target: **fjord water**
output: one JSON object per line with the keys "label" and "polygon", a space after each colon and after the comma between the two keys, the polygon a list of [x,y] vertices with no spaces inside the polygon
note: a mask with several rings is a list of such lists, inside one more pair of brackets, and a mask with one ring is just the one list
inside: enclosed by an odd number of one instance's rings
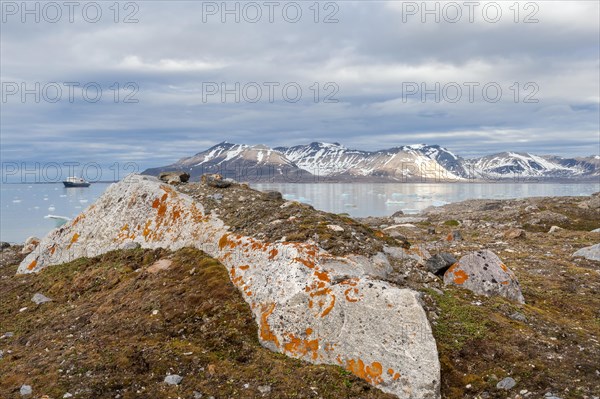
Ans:
{"label": "fjord water", "polygon": [[[347,213],[356,217],[390,215],[400,209],[407,214],[419,212],[429,206],[436,206],[468,199],[484,198],[489,199],[503,199],[542,196],[573,196],[588,195],[600,190],[600,183],[575,184],[555,183],[430,183],[374,183],[298,184],[282,183],[280,184],[253,184],[252,187],[261,190],[276,190],[282,193],[286,199],[299,201],[311,204],[317,209],[335,213]],[[0,184],[0,240],[15,243],[21,243],[29,236],[41,237],[60,224],[58,220],[44,218],[48,215],[56,215],[72,218],[96,200],[108,188],[109,183],[94,183],[88,188],[64,188],[62,184]]]}

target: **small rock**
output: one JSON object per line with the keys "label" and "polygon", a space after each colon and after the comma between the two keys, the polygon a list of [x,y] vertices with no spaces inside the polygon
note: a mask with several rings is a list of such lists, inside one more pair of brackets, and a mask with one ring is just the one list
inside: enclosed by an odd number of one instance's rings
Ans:
{"label": "small rock", "polygon": [[203,394],[197,391],[193,391],[193,398],[196,399],[201,399],[203,396]]}
{"label": "small rock", "polygon": [[496,388],[498,389],[509,390],[513,388],[516,384],[516,381],[511,377],[507,377],[497,383]]}
{"label": "small rock", "polygon": [[1,336],[0,335],[0,339],[9,338],[13,337],[14,335],[14,333],[12,332],[7,332]]}
{"label": "small rock", "polygon": [[169,259],[160,259],[149,267],[148,267],[147,271],[150,273],[155,274],[162,271],[167,270],[171,267],[172,263],[173,262]]}
{"label": "small rock", "polygon": [[509,230],[504,233],[504,237],[508,239],[516,239],[521,238],[519,239],[525,238],[526,234],[524,230],[516,228],[514,228]]}
{"label": "small rock", "polygon": [[600,243],[591,246],[582,248],[575,252],[572,256],[575,257],[581,257],[585,258],[589,260],[598,261],[600,262]]}
{"label": "small rock", "polygon": [[440,253],[433,256],[426,260],[425,265],[429,271],[436,275],[443,275],[450,266],[451,266],[458,261],[451,254],[447,253]]}
{"label": "small rock", "polygon": [[527,322],[527,320],[526,316],[521,313],[517,312],[515,312],[509,316],[511,319],[522,322]]}
{"label": "small rock", "polygon": [[283,197],[281,193],[277,191],[268,191],[266,192],[265,193],[265,197],[263,197],[267,200],[274,201],[278,201],[283,200]]}
{"label": "small rock", "polygon": [[596,228],[598,229],[591,230],[592,233],[600,233],[600,228]]}
{"label": "small rock", "polygon": [[4,241],[0,242],[0,250],[3,250],[10,247],[10,244],[7,242],[2,242]]}
{"label": "small rock", "polygon": [[437,234],[436,233],[436,231],[434,227],[430,227],[427,229],[427,233],[433,235]]}
{"label": "small rock", "polygon": [[262,386],[258,386],[258,390],[262,395],[270,393],[272,389],[270,385],[264,385]]}
{"label": "small rock", "polygon": [[560,397],[556,396],[552,393],[549,392],[544,395],[544,398],[547,399],[561,399]]}
{"label": "small rock", "polygon": [[327,228],[333,231],[339,232],[343,232],[344,230],[341,226],[337,225],[327,225]]}
{"label": "small rock", "polygon": [[28,254],[32,252],[36,249],[40,242],[40,239],[36,237],[32,236],[27,238],[21,251],[21,254]]}
{"label": "small rock", "polygon": [[233,184],[233,180],[229,179],[224,179],[222,175],[218,174],[204,174],[201,178],[201,183],[207,185],[211,187],[220,188],[227,188]]}
{"label": "small rock", "polygon": [[172,171],[170,172],[163,172],[159,174],[158,178],[163,181],[169,184],[174,184],[174,185],[188,182],[191,176],[187,173],[182,171]]}
{"label": "small rock", "polygon": [[124,250],[131,250],[140,248],[141,246],[139,243],[131,241],[127,241],[129,242],[125,242],[120,248]]}
{"label": "small rock", "polygon": [[461,232],[458,230],[454,230],[450,233],[449,233],[446,239],[448,241],[459,241],[463,240],[463,238]]}
{"label": "small rock", "polygon": [[22,385],[20,389],[20,394],[21,396],[25,396],[32,395],[33,391],[31,386],[27,385]]}
{"label": "small rock", "polygon": [[394,219],[394,223],[398,224],[415,223],[419,223],[427,220],[428,219],[424,217],[412,216],[405,216],[403,217],[395,217]]}
{"label": "small rock", "polygon": [[31,300],[31,301],[38,305],[53,301],[52,300],[52,299],[47,297],[44,295],[40,293],[35,293]]}
{"label": "small rock", "polygon": [[183,377],[180,376],[175,374],[173,375],[169,375],[165,377],[164,382],[169,385],[178,385],[182,382],[183,378]]}
{"label": "small rock", "polygon": [[558,231],[563,230],[561,227],[557,226],[551,226],[550,231],[549,229],[549,233],[554,233]]}
{"label": "small rock", "polygon": [[63,398],[67,399],[65,398],[70,398],[74,396],[70,393],[68,392],[64,394],[63,397]]}
{"label": "small rock", "polygon": [[208,196],[216,201],[220,201],[224,198],[223,194],[219,193],[217,193],[210,196]]}
{"label": "small rock", "polygon": [[2,359],[4,354],[4,351],[2,350],[0,350],[0,359]]}
{"label": "small rock", "polygon": [[397,217],[403,216],[404,214],[402,210],[399,210],[395,212],[390,216],[394,218]]}

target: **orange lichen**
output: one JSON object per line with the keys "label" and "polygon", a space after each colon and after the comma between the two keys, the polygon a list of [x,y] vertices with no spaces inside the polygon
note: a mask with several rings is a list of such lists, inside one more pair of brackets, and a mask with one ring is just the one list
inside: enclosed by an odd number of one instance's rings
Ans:
{"label": "orange lichen", "polygon": [[325,271],[315,271],[314,274],[321,280],[326,282],[330,282],[331,280],[328,273]]}
{"label": "orange lichen", "polygon": [[346,369],[354,374],[359,377],[374,385],[379,384],[383,382],[382,374],[383,372],[383,368],[380,362],[374,362],[369,365],[365,365],[361,359],[353,360],[355,359],[351,359],[346,362]]}
{"label": "orange lichen", "polygon": [[152,206],[152,208],[156,209],[157,208],[158,208],[160,204],[160,200],[157,198],[153,201]]}
{"label": "orange lichen", "polygon": [[313,333],[313,329],[311,328],[307,328],[306,331],[306,335],[308,336],[312,334]]}
{"label": "orange lichen", "polygon": [[32,270],[36,267],[37,263],[37,260],[33,260],[28,266],[27,269],[31,271]]}
{"label": "orange lichen", "polygon": [[297,337],[292,334],[288,334],[289,341],[284,344],[284,352],[287,352],[292,355],[298,357],[304,357],[309,355],[313,361],[317,360],[319,355],[318,351],[319,347],[319,339],[311,340],[302,339]]}
{"label": "orange lichen", "polygon": [[274,259],[277,254],[278,254],[278,250],[275,248],[274,248],[269,251],[269,260],[270,260]]}
{"label": "orange lichen", "polygon": [[239,267],[241,270],[245,270],[249,269],[249,265],[243,265]]}
{"label": "orange lichen", "polygon": [[275,303],[266,304],[261,306],[261,311],[260,334],[261,338],[265,341],[273,342],[277,347],[281,347],[279,341],[276,335],[272,331],[270,326],[268,322],[268,318],[273,312],[275,308]]}
{"label": "orange lichen", "polygon": [[500,264],[500,268],[501,267],[503,271],[508,273],[508,267],[507,269],[506,265],[502,264]]}
{"label": "orange lichen", "polygon": [[463,270],[459,270],[455,272],[454,273],[454,283],[460,285],[461,285],[468,280],[469,276]]}

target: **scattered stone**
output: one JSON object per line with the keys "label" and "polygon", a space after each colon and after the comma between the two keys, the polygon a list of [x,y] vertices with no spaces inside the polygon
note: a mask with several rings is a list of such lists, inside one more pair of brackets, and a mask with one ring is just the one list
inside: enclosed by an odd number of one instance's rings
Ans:
{"label": "scattered stone", "polygon": [[7,248],[10,248],[11,245],[7,242],[2,242],[4,241],[0,242],[0,250],[2,251]]}
{"label": "scattered stone", "polygon": [[419,223],[427,220],[427,218],[423,217],[409,216],[406,216],[402,217],[394,217],[394,223],[399,224],[415,223]]}
{"label": "scattered stone", "polygon": [[558,231],[563,230],[561,227],[557,226],[554,225],[553,227],[552,225],[549,231],[550,234],[554,233]]}
{"label": "scattered stone", "polygon": [[516,386],[516,381],[511,377],[507,377],[497,383],[496,388],[497,386],[497,389],[509,390]]}
{"label": "scattered stone", "polygon": [[582,248],[575,252],[572,256],[575,257],[581,257],[585,258],[589,260],[598,261],[600,262],[600,243],[591,246]]}
{"label": "scattered stone", "polygon": [[74,396],[70,393],[68,392],[64,394],[63,397],[63,398],[67,399],[68,398],[70,398]]}
{"label": "scattered stone", "polygon": [[400,217],[404,215],[404,212],[401,210],[399,210],[395,212],[390,216],[393,218]]}
{"label": "scattered stone", "polygon": [[557,396],[552,393],[549,392],[544,395],[544,398],[547,399],[563,399]]}
{"label": "scattered stone", "polygon": [[52,299],[47,297],[44,295],[40,293],[35,293],[31,300],[31,301],[38,305],[53,301],[52,300]]}
{"label": "scattered stone", "polygon": [[161,271],[167,270],[171,267],[172,263],[173,262],[169,259],[160,259],[150,266],[147,270],[150,273],[155,274]]}
{"label": "scattered stone", "polygon": [[197,391],[193,391],[193,398],[196,399],[201,399],[203,396],[203,394]]}
{"label": "scattered stone", "polygon": [[165,377],[164,382],[169,385],[178,385],[182,382],[183,378],[183,377],[180,376],[175,374],[173,375],[169,375]]}
{"label": "scattered stone", "polygon": [[204,174],[201,178],[202,183],[211,187],[220,188],[226,188],[232,185],[234,181],[230,179],[224,179],[222,175],[218,174]]}
{"label": "scattered stone", "polygon": [[262,394],[264,395],[270,393],[272,389],[270,385],[265,385],[261,386],[258,386],[258,391]]}
{"label": "scattered stone", "polygon": [[343,232],[344,230],[345,229],[338,225],[327,225],[327,228],[333,231],[339,232]]}
{"label": "scattered stone", "polygon": [[7,332],[1,336],[0,335],[0,339],[10,338],[14,336],[14,333],[12,332]]}
{"label": "scattered stone", "polygon": [[508,239],[519,239],[525,238],[526,234],[524,230],[516,228],[512,228],[514,229],[510,229],[504,233],[504,237]]}
{"label": "scattered stone", "polygon": [[426,260],[425,265],[429,271],[436,275],[443,275],[446,271],[449,268],[457,261],[454,256],[448,253],[440,253],[433,256]]}
{"label": "scattered stone", "polygon": [[448,241],[462,241],[463,239],[461,232],[458,230],[454,230],[450,233],[449,233],[446,239]]}
{"label": "scattered stone", "polygon": [[0,359],[2,359],[4,354],[4,351],[2,350],[0,350]]}
{"label": "scattered stone", "polygon": [[428,234],[435,235],[436,233],[436,231],[434,227],[429,227],[427,230]]}
{"label": "scattered stone", "polygon": [[593,233],[600,233],[600,228],[598,228],[591,231]]}
{"label": "scattered stone", "polygon": [[265,197],[263,197],[267,200],[274,201],[279,201],[283,200],[283,197],[281,193],[277,191],[268,191],[266,192],[265,193]]}
{"label": "scattered stone", "polygon": [[509,316],[511,319],[522,322],[527,322],[527,320],[526,316],[521,313],[517,312],[515,312]]}
{"label": "scattered stone", "polygon": [[468,289],[480,295],[493,296],[498,295],[520,303],[524,303],[524,299],[517,279],[513,272],[508,269],[497,255],[488,249],[470,253],[464,256],[456,263],[445,272],[444,277],[444,283],[447,285],[454,285]]}
{"label": "scattered stone", "polygon": [[21,396],[25,396],[32,395],[33,391],[31,386],[27,385],[22,385],[20,389],[20,394]]}
{"label": "scattered stone", "polygon": [[162,181],[175,185],[188,182],[190,178],[190,174],[182,171],[173,171],[169,172],[163,172],[159,174],[158,178]]}

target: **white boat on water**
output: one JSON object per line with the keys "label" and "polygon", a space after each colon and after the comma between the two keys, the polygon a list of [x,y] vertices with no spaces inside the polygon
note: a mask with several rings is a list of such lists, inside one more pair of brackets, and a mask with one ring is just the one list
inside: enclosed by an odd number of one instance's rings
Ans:
{"label": "white boat on water", "polygon": [[91,183],[79,177],[69,177],[64,181],[63,182],[64,186],[68,188],[75,187],[88,187],[92,184]]}

